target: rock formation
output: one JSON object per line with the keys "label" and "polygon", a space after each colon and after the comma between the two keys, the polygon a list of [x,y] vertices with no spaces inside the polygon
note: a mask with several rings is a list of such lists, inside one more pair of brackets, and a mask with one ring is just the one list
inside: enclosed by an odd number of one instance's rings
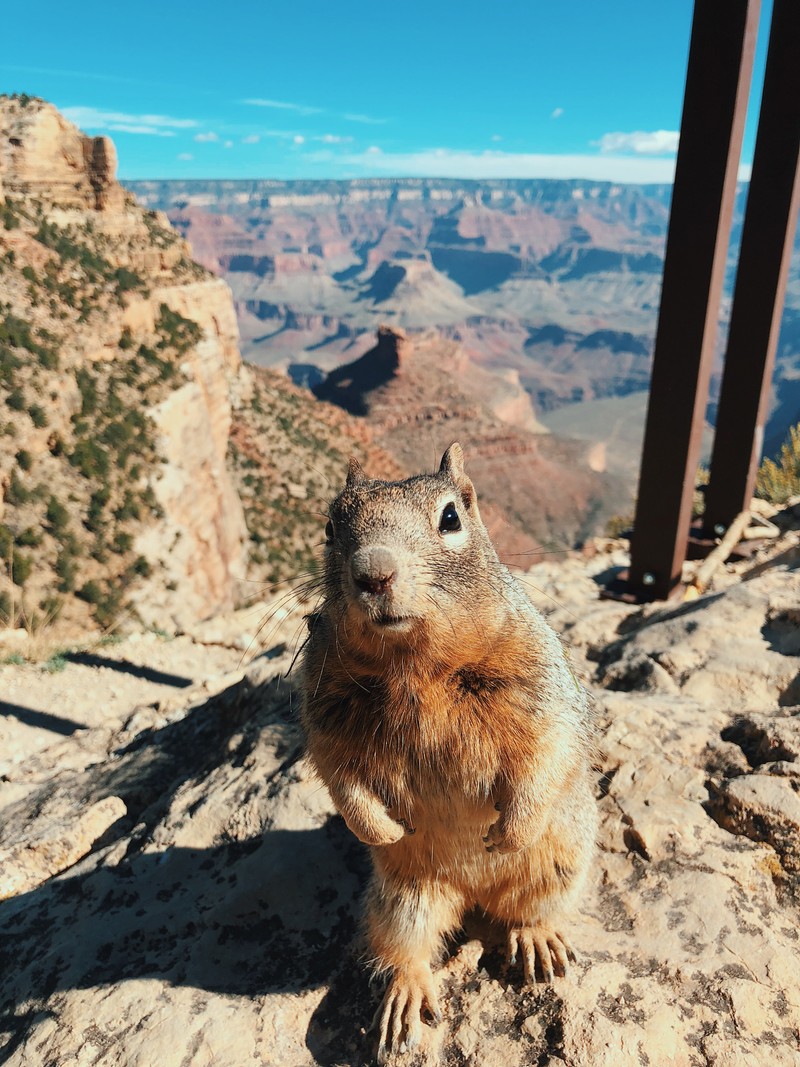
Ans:
{"label": "rock formation", "polygon": [[[470,361],[461,345],[431,332],[408,335],[394,326],[382,325],[377,332],[377,344],[358,359],[332,370],[322,383],[313,387],[314,394],[361,418],[371,429],[376,441],[408,471],[429,469],[443,446],[457,439],[463,444],[476,478],[485,487],[481,499],[482,512],[503,559],[515,563],[544,544],[566,548],[590,532],[591,525],[614,512],[626,498],[625,484],[606,474],[589,471],[582,462],[583,447],[548,435],[534,417],[529,398],[513,374],[505,377],[490,373]],[[514,418],[506,422],[498,412]]]}
{"label": "rock formation", "polygon": [[[247,570],[247,534],[241,505],[225,463],[231,423],[231,394],[240,366],[237,324],[229,288],[190,260],[188,246],[159,214],[142,210],[116,181],[116,152],[108,138],[87,138],[50,105],[24,96],[0,98],[0,177],[3,191],[0,263],[5,301],[2,388],[9,425],[1,438],[4,560],[11,541],[18,560],[16,578],[3,591],[5,610],[15,601],[28,614],[59,612],[63,632],[87,625],[86,601],[103,627],[127,602],[147,624],[172,630],[234,606]],[[43,517],[47,496],[36,505],[35,487],[44,477],[51,486],[57,525]],[[75,561],[85,551],[94,556],[87,567]],[[118,482],[99,471],[120,469]],[[47,406],[32,401],[35,394],[51,398]],[[72,502],[60,499],[63,486]],[[23,569],[38,559],[28,576]]]}
{"label": "rock formation", "polygon": [[[13,1067],[96,1058],[127,1065],[240,1067],[244,1062],[305,1067],[371,1063],[375,1038],[367,1029],[378,997],[358,956],[359,898],[369,869],[364,850],[347,830],[302,759],[292,683],[279,677],[290,664],[295,617],[279,625],[263,654],[245,669],[197,682],[191,689],[106,716],[101,722],[6,766],[0,788],[0,849],[6,899],[0,906],[0,1054]],[[598,798],[602,824],[593,878],[570,934],[580,954],[569,977],[525,988],[518,970],[505,964],[498,933],[474,915],[438,972],[446,1014],[439,1027],[427,1027],[420,1052],[395,1058],[398,1067],[521,1067],[532,1063],[632,1067],[645,1063],[739,1067],[794,1067],[800,1060],[798,813],[799,713],[786,680],[800,677],[800,651],[781,626],[790,602],[797,604],[800,531],[789,528],[775,552],[726,575],[718,587],[690,604],[634,608],[597,600],[597,576],[628,561],[619,544],[596,545],[596,555],[537,565],[523,578],[568,642],[576,669],[591,687],[599,728]],[[5,667],[4,679],[24,687],[26,667]],[[634,648],[658,670],[634,669]],[[93,684],[82,675],[82,692],[89,700]],[[185,645],[174,653],[175,665],[186,662]],[[630,665],[612,677],[609,664]],[[113,651],[125,664],[125,643]]]}

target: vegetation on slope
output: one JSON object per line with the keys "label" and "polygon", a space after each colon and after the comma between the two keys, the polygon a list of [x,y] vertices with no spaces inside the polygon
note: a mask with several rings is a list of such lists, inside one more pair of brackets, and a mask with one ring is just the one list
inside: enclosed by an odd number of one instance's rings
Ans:
{"label": "vegetation on slope", "polygon": [[153,249],[174,247],[169,281],[189,280],[206,274],[183,255],[179,236],[142,212],[127,236],[110,238],[82,213],[72,212],[70,224],[54,220],[50,205],[27,197],[24,202],[6,199],[0,207],[0,377],[0,625],[32,625],[64,616],[78,623],[110,627],[125,606],[126,592],[151,566],[134,548],[138,532],[160,514],[152,486],[161,460],[152,422],[145,412],[181,383],[180,361],[202,335],[199,326],[161,304],[154,330],[124,328],[122,316],[132,294],[147,296],[149,279],[131,265]]}
{"label": "vegetation on slope", "polygon": [[283,374],[251,366],[253,388],[251,400],[235,412],[229,447],[229,462],[244,509],[250,540],[250,577],[273,585],[314,572],[321,554],[327,504],[343,485],[350,456],[357,454],[373,477],[398,478],[405,475],[395,461],[372,443],[370,432],[363,424],[332,406],[315,400],[311,393],[293,386]]}

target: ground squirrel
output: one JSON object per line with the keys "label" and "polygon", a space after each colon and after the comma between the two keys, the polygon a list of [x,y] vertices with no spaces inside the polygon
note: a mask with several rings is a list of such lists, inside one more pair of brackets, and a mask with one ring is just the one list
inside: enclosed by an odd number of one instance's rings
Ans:
{"label": "ground squirrel", "polygon": [[445,453],[438,472],[397,482],[370,481],[352,460],[345,488],[330,507],[326,532],[324,604],[312,618],[303,669],[303,717],[309,756],[351,831],[372,849],[373,875],[367,896],[366,932],[375,968],[391,976],[380,1014],[379,1059],[419,1043],[423,1010],[438,1020],[440,1011],[431,967],[447,935],[458,929],[466,911],[476,906],[506,925],[511,962],[520,953],[526,981],[533,981],[537,963],[545,981],[566,970],[572,951],[559,923],[581,890],[595,844],[596,810],[591,781],[590,732],[585,699],[556,636],[497,557],[480,517],[474,487],[464,471],[462,447],[454,443]]}

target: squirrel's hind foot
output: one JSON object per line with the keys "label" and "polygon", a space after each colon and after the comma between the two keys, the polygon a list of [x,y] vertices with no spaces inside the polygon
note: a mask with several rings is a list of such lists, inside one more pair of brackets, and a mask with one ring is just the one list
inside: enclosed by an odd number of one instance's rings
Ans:
{"label": "squirrel's hind foot", "polygon": [[576,953],[563,933],[548,925],[540,923],[533,926],[516,927],[509,930],[508,937],[508,957],[510,965],[516,964],[518,952],[522,958],[524,977],[526,984],[535,984],[537,962],[544,982],[552,982],[556,974],[562,976],[567,973],[569,961],[576,959]]}
{"label": "squirrel's hind foot", "polygon": [[441,1022],[442,1015],[431,971],[427,965],[399,967],[391,979],[382,1003],[377,1011],[374,1023],[379,1029],[379,1040],[377,1058],[379,1064],[386,1064],[391,1053],[410,1052],[419,1045],[422,1037],[422,1013],[425,1009],[434,1023]]}

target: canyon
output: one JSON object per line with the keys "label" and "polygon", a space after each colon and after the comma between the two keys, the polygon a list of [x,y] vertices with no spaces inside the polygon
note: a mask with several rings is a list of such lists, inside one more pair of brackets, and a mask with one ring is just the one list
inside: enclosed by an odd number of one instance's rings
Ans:
{"label": "canyon", "polygon": [[[516,376],[539,422],[559,435],[574,435],[586,442],[586,461],[626,478],[632,496],[643,425],[659,299],[671,187],[551,180],[459,180],[407,178],[340,181],[143,181],[128,183],[143,203],[166,212],[176,228],[189,239],[199,261],[226,279],[234,295],[246,359],[283,369],[301,384],[317,384],[330,369],[355,360],[371,349],[376,328],[383,323],[410,333],[433,331],[447,341],[458,341],[468,359],[462,374],[478,367],[503,377]],[[800,413],[800,266],[793,256],[774,376],[774,394],[765,436],[765,453],[774,454]],[[713,425],[746,188],[738,191],[708,415]],[[625,432],[606,433],[608,401]]]}

